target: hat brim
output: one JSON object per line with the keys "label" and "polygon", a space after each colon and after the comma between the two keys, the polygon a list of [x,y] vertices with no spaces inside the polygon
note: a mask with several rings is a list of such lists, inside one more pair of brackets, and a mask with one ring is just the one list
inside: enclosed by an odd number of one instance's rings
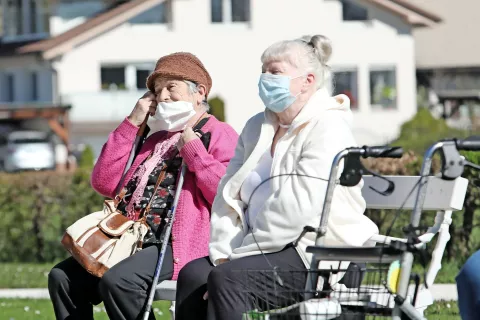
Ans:
{"label": "hat brim", "polygon": [[[172,72],[168,72],[168,73],[160,71],[155,71],[150,75],[148,76],[146,84],[147,88],[153,93],[155,93],[155,83],[159,78],[163,78],[167,79],[176,80],[190,81],[195,83],[198,84],[195,80],[188,77],[187,77],[183,74]],[[205,84],[201,84],[205,86],[207,85]]]}

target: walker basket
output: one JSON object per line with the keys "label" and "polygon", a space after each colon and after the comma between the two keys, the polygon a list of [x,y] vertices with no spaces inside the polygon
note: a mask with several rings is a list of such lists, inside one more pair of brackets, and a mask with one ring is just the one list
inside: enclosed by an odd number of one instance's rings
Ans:
{"label": "walker basket", "polygon": [[[243,315],[243,320],[327,320],[331,319],[348,320],[358,320],[391,319],[394,303],[394,296],[391,292],[390,285],[395,285],[398,278],[400,253],[393,255],[383,255],[383,248],[327,248],[321,248],[322,253],[328,253],[328,259],[324,260],[317,258],[320,262],[317,270],[242,270],[242,278],[244,285],[244,304],[246,309]],[[314,278],[318,279],[317,285],[306,286],[307,281],[313,284]],[[352,250],[356,252],[352,256]]]}

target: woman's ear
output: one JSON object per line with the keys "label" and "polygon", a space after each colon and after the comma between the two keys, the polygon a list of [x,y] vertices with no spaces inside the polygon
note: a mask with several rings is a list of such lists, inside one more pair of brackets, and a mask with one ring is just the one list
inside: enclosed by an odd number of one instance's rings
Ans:
{"label": "woman's ear", "polygon": [[306,79],[306,83],[307,89],[311,88],[311,86],[315,86],[316,82],[315,75],[310,73],[308,75],[307,73]]}
{"label": "woman's ear", "polygon": [[197,86],[198,90],[197,103],[200,104],[204,101],[206,100],[206,87],[203,85],[201,84]]}

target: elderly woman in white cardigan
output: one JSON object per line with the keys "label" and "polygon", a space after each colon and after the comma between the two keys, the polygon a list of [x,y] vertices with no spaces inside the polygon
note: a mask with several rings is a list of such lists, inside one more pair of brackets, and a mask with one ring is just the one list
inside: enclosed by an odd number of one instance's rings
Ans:
{"label": "elderly woman in white cardigan", "polygon": [[[242,313],[249,309],[246,291],[253,292],[262,300],[288,302],[289,297],[265,289],[266,281],[277,281],[284,288],[280,291],[300,291],[305,285],[306,272],[282,274],[282,270],[295,270],[304,271],[308,268],[311,257],[305,251],[306,247],[314,244],[315,234],[306,234],[295,248],[292,243],[307,225],[315,226],[319,224],[326,187],[325,181],[308,177],[328,178],[332,162],[336,154],[345,148],[356,145],[351,129],[352,119],[348,98],[344,95],[331,97],[326,88],[330,73],[327,63],[332,50],[330,40],[322,35],[284,41],[272,45],[262,55],[262,72],[259,82],[259,95],[266,107],[265,112],[256,115],[248,121],[239,139],[235,154],[220,185],[212,208],[209,256],[189,262],[180,273],[178,281],[176,319],[242,319]],[[349,188],[338,186],[334,193],[325,241],[326,245],[362,246],[369,243],[370,237],[378,232],[377,226],[364,215],[365,203],[359,186]],[[246,269],[257,272],[257,277],[264,272],[264,276],[253,280],[247,277]],[[280,278],[272,279],[272,269],[278,270]],[[260,183],[271,178],[267,183]]]}

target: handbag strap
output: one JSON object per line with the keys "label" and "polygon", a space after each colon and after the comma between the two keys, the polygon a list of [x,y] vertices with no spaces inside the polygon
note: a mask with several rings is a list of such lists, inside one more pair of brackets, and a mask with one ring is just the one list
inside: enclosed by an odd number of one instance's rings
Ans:
{"label": "handbag strap", "polygon": [[[172,155],[168,162],[169,163],[164,164],[158,177],[156,183],[149,201],[147,205],[144,210],[140,213],[139,218],[140,219],[150,212],[155,196],[161,184],[165,179],[166,174],[168,167],[170,167],[173,162],[178,154],[179,153],[178,149],[175,149],[175,151]],[[208,122],[209,118],[209,117],[200,120],[196,123],[193,129],[195,130],[199,130]]]}
{"label": "handbag strap", "polygon": [[141,125],[136,135],[136,138],[133,144],[130,156],[125,166],[124,171],[120,180],[115,190],[116,197],[113,199],[115,200],[121,192],[123,183],[126,176],[129,170],[136,158],[143,145],[143,144],[147,137],[150,130],[149,126],[147,124],[149,116],[148,112],[144,120]]}
{"label": "handbag strap", "polygon": [[164,180],[166,175],[167,169],[171,164],[179,152],[175,152],[170,160],[168,164],[164,164],[158,177],[151,197],[147,205],[144,210],[140,213],[139,218],[140,219],[144,217],[148,212],[150,212],[153,201],[160,185]]}

